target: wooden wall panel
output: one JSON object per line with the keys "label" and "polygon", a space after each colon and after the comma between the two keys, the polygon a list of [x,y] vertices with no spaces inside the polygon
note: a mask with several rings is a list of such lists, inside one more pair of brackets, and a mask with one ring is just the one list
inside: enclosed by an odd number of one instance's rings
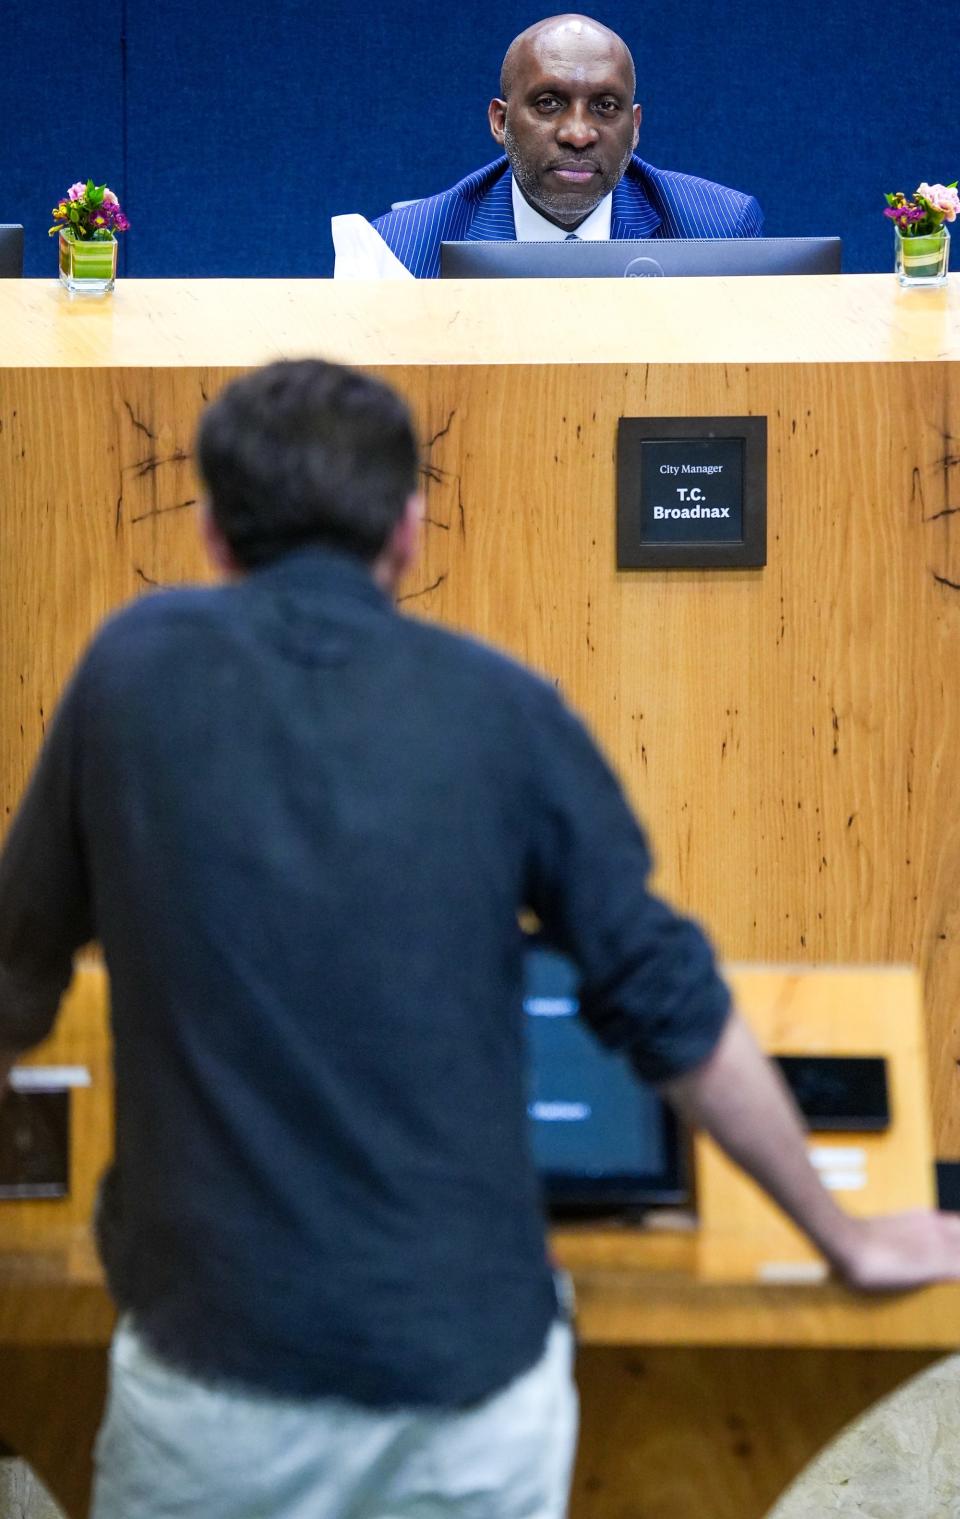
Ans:
{"label": "wooden wall panel", "polygon": [[605,1348],[586,1346],[578,1358],[578,1380],[582,1403],[581,1434],[571,1508],[574,1519],[760,1519],[818,1450],[847,1423],[931,1362],[924,1352],[762,1351],[741,1347],[726,1350]]}
{"label": "wooden wall panel", "polygon": [[[924,971],[938,1151],[960,1155],[960,1019],[955,1006],[960,974],[960,812],[951,771],[960,736],[960,551],[954,522],[960,406],[954,367],[946,363],[391,367],[382,372],[411,397],[430,448],[424,559],[406,588],[407,608],[491,638],[555,678],[609,751],[656,841],[661,888],[708,923],[725,958],[741,960],[915,963]],[[130,596],[203,572],[192,521],[198,490],[187,457],[198,410],[230,370],[146,369],[5,370],[0,378],[0,806],[9,815],[69,667],[100,615]],[[769,561],[765,571],[616,573],[614,566],[614,453],[617,416],[752,414],[769,418]]]}
{"label": "wooden wall panel", "polygon": [[84,1519],[87,1513],[93,1474],[92,1454],[94,1440],[106,1400],[108,1361],[105,1345],[83,1346],[58,1344],[54,1347],[3,1347],[0,1383],[0,1430],[8,1447],[30,1464],[69,1519]]}
{"label": "wooden wall panel", "polygon": [[[955,375],[946,365],[554,369],[546,380],[533,371],[461,372],[459,390],[428,411],[431,430],[450,424],[431,461],[448,473],[432,485],[430,516],[453,524],[462,499],[467,533],[429,529],[422,586],[447,577],[413,605],[502,642],[556,678],[610,751],[656,839],[662,888],[708,922],[726,958],[777,961],[915,963],[924,971],[939,1152],[960,1153],[955,992],[960,966],[954,905],[960,880],[960,822],[949,761],[957,741],[960,568],[952,503],[956,472],[947,434],[960,432]],[[614,572],[613,451],[617,415],[707,415],[765,413],[770,423],[768,567],[744,572]]]}

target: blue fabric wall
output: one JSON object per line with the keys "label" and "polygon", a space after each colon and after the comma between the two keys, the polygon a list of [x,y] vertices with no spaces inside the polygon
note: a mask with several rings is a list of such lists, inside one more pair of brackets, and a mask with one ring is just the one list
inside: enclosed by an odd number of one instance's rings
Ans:
{"label": "blue fabric wall", "polygon": [[[337,7],[308,0],[225,0],[208,8],[192,0],[103,0],[93,11],[70,0],[37,0],[14,7],[11,0],[2,23],[5,60],[0,100],[0,221],[24,221],[28,275],[53,274],[54,250],[46,235],[51,205],[74,179],[89,175],[112,184],[132,222],[121,256],[121,271],[136,276],[309,276],[332,272],[329,215],[349,209],[375,216],[393,200],[435,192],[497,155],[484,119],[504,48],[515,33],[542,13],[528,3],[426,3],[406,10],[372,0]],[[836,232],[843,236],[847,271],[890,269],[892,233],[880,214],[884,189],[913,190],[921,179],[950,181],[960,172],[960,92],[948,48],[939,85],[936,32],[924,41],[893,0],[840,0],[833,10],[804,4],[771,5],[767,0],[678,0],[661,7],[606,3],[591,13],[621,32],[634,47],[645,116],[639,152],[656,164],[703,175],[757,194],[772,235]]]}

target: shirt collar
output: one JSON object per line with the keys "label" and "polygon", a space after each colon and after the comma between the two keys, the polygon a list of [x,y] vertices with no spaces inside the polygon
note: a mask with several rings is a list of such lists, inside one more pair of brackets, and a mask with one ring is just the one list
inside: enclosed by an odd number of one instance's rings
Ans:
{"label": "shirt collar", "polygon": [[252,587],[263,587],[283,591],[309,591],[355,597],[386,609],[392,608],[392,601],[373,579],[370,565],[355,555],[340,549],[317,544],[311,544],[285,553],[263,566],[255,568],[244,579],[244,583]]}
{"label": "shirt collar", "polygon": [[[516,179],[512,177],[511,188],[516,237],[518,241],[538,241],[565,240],[570,230],[562,228],[549,221],[530,205],[518,187]],[[585,220],[575,230],[577,239],[590,240],[608,240],[610,236],[612,204],[612,191],[599,203]]]}

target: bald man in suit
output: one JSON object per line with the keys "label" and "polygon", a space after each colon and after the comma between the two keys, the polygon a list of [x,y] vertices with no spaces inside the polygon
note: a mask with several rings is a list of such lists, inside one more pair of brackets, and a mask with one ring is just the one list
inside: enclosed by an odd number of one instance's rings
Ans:
{"label": "bald man in suit", "polygon": [[505,154],[448,190],[391,211],[363,229],[355,226],[360,218],[334,218],[338,277],[438,277],[441,242],[526,240],[756,237],[763,231],[762,211],[753,197],[697,177],[655,168],[636,155],[642,109],[635,101],[635,67],[628,47],[614,32],[585,16],[563,15],[536,23],[518,36],[507,51],[501,74],[501,93],[488,106],[489,128]]}

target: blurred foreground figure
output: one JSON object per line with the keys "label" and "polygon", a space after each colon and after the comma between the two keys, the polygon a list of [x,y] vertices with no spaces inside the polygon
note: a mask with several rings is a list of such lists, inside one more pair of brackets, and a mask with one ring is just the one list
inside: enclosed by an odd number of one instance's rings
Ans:
{"label": "blurred foreground figure", "polygon": [[102,1255],[122,1316],[113,1349],[111,1391],[97,1453],[96,1519],[414,1519],[561,1519],[577,1425],[569,1327],[547,1256],[538,1186],[527,1143],[518,909],[529,907],[584,973],[583,1010],[592,1027],[759,1178],[853,1285],[882,1288],[960,1274],[958,1223],[931,1213],[867,1222],[847,1219],[818,1184],[790,1101],[730,1005],[703,934],[647,892],[648,848],[608,767],[552,687],[486,647],[397,613],[391,594],[415,557],[421,508],[416,443],[405,405],[382,383],[336,366],[311,361],[274,365],[233,383],[204,414],[197,450],[209,497],[205,540],[226,582],[147,596],[108,621],[84,656],[63,700],[0,861],[0,1070],[50,1032],[76,947],[98,937],[111,975],[117,1082],[116,1162],[104,1181],[98,1223]]}

